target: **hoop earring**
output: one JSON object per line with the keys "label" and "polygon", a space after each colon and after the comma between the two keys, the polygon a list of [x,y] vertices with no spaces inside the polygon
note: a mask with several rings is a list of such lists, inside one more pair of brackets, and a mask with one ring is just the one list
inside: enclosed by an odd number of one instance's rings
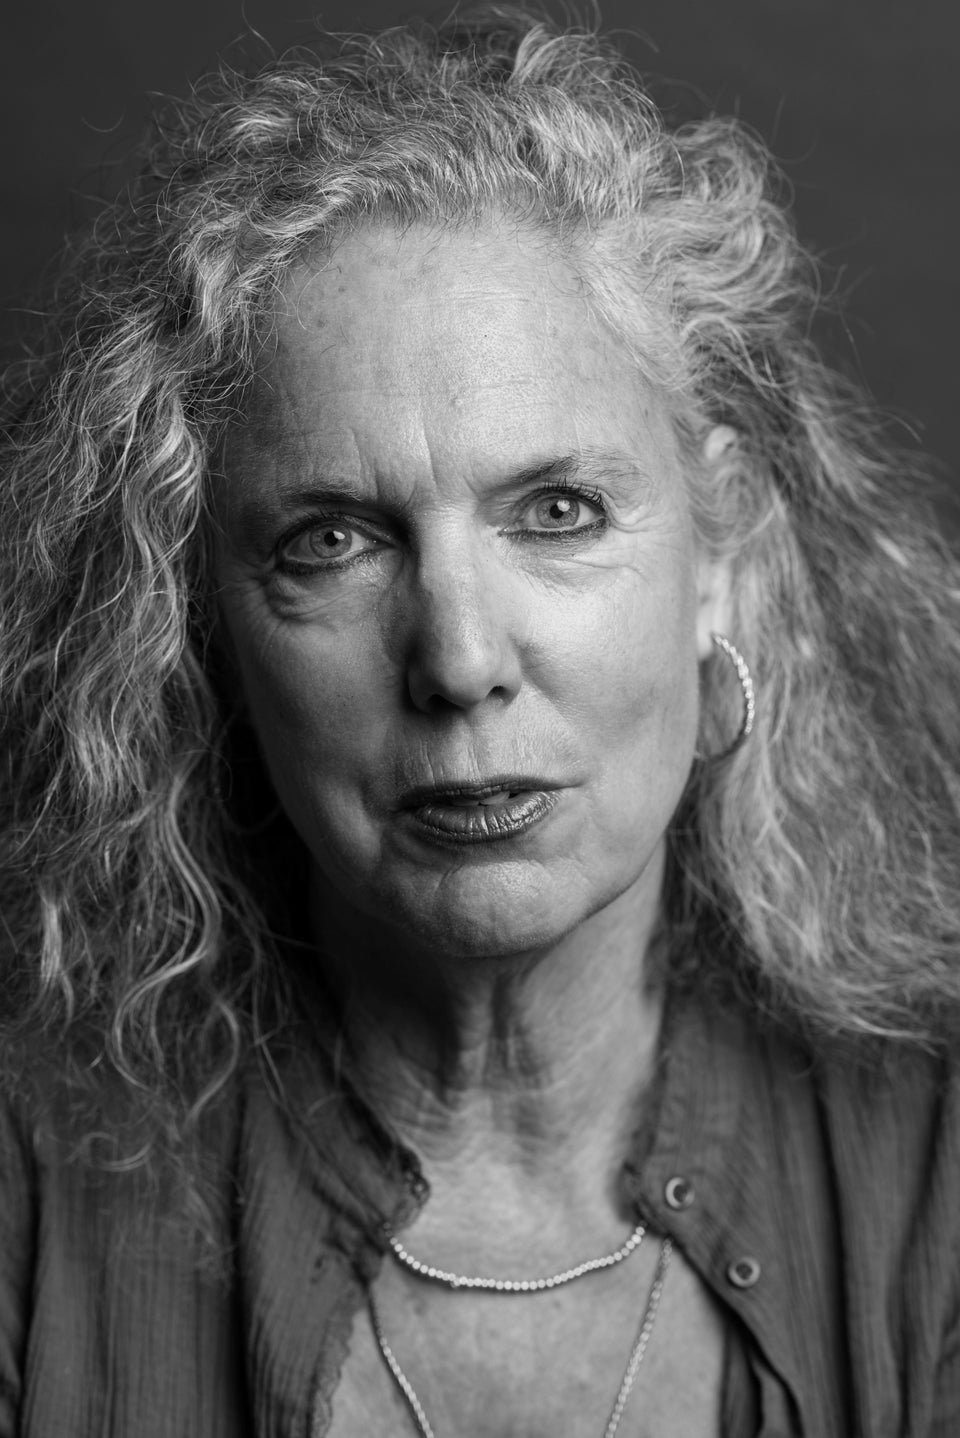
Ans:
{"label": "hoop earring", "polygon": [[711,632],[710,637],[713,642],[729,659],[735,668],[743,699],[743,716],[739,730],[731,744],[718,754],[709,756],[709,762],[718,762],[728,759],[740,749],[753,730],[756,713],[756,704],[754,684],[749,668],[742,654],[726,637],[718,633]]}

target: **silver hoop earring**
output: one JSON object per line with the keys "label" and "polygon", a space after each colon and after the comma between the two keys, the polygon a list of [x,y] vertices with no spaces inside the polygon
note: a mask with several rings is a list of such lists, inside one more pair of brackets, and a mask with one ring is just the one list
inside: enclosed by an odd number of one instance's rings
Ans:
{"label": "silver hoop earring", "polygon": [[740,749],[753,730],[756,713],[756,704],[753,680],[747,663],[740,651],[723,635],[711,631],[710,637],[714,644],[729,658],[735,669],[742,693],[743,701],[743,716],[739,730],[731,744],[719,754],[710,757],[711,762],[718,762],[729,758]]}

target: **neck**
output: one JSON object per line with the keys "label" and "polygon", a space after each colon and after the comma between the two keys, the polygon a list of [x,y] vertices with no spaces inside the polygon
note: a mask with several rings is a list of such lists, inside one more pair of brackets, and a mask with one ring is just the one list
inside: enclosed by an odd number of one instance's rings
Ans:
{"label": "neck", "polygon": [[505,957],[450,961],[353,917],[331,936],[328,909],[324,917],[324,950],[340,1003],[344,1039],[361,1091],[399,1138],[419,1154],[437,1200],[444,1191],[461,1217],[478,1172],[488,1196],[492,1187],[528,1206],[531,1195],[554,1204],[561,1193],[571,1212],[598,1203],[616,1207],[615,1191],[627,1141],[638,1120],[638,1103],[653,1062],[662,1010],[662,988],[655,958],[662,865],[650,865],[657,871],[547,949]]}

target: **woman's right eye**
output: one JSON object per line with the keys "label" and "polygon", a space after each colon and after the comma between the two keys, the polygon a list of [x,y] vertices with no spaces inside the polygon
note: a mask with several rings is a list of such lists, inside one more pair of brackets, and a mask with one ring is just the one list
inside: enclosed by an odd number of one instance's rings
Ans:
{"label": "woman's right eye", "polygon": [[294,572],[303,573],[336,566],[340,563],[358,558],[381,547],[382,542],[347,520],[336,519],[312,522],[281,544],[278,552],[281,565]]}

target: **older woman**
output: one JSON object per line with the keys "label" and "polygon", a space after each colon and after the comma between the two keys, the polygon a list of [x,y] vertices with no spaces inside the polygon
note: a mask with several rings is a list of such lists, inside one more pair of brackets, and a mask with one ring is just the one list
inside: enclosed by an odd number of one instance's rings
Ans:
{"label": "older woman", "polygon": [[815,280],[769,190],[765,153],[734,124],[710,121],[669,133],[634,78],[596,40],[501,10],[431,31],[405,28],[214,81],[167,121],[139,185],[80,253],[48,340],[14,382],[5,458],[2,682],[6,713],[4,1146],[0,1206],[0,1433],[145,1438],[230,1435],[764,1435],[951,1435],[960,1430],[960,1122],[950,1054],[958,999],[957,590],[894,456],[811,350],[805,334]]}

